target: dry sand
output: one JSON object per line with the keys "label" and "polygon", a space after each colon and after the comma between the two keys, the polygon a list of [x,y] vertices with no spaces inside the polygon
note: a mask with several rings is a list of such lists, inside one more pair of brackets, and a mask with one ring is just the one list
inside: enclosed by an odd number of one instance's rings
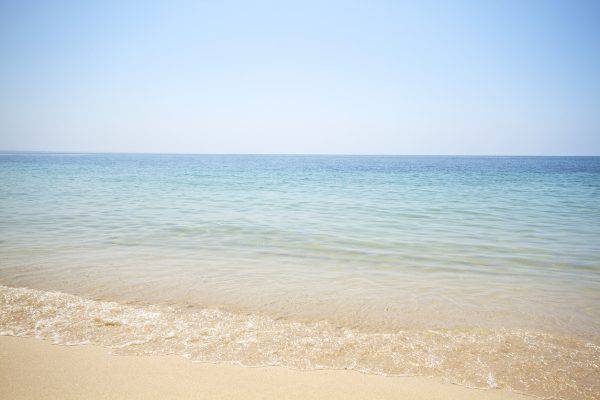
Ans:
{"label": "dry sand", "polygon": [[31,338],[0,337],[0,399],[169,399],[425,399],[429,400],[442,399],[532,399],[528,397],[498,390],[479,390],[443,383],[435,379],[412,377],[405,378],[368,375],[352,371],[300,371],[278,367],[250,368],[231,365],[202,364],[194,363],[177,356],[113,356],[108,349],[91,346],[58,346]]}

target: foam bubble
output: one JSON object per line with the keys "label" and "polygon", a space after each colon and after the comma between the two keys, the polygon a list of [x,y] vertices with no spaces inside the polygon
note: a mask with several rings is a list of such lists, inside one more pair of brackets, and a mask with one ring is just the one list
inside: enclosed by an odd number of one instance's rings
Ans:
{"label": "foam bubble", "polygon": [[263,315],[242,315],[215,309],[190,310],[174,307],[132,306],[111,302],[94,301],[63,293],[0,286],[0,335],[31,336],[65,345],[91,344],[109,347],[117,354],[177,354],[198,362],[224,362],[250,366],[278,365],[302,369],[351,369],[368,373],[388,375],[417,375],[439,377],[449,382],[477,388],[501,388],[545,397],[562,398],[598,398],[600,391],[600,347],[594,343],[552,335],[548,333],[523,330],[489,329],[409,330],[390,332],[362,332],[356,329],[341,328],[324,321],[304,323],[271,318]]}

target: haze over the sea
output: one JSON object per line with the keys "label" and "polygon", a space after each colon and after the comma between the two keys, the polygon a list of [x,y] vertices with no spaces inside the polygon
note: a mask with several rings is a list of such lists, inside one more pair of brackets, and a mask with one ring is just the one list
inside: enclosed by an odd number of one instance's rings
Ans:
{"label": "haze over the sea", "polygon": [[196,153],[454,154],[598,155],[600,151],[600,3],[591,1],[417,2],[257,2],[42,2],[1,2],[0,11],[0,150]]}

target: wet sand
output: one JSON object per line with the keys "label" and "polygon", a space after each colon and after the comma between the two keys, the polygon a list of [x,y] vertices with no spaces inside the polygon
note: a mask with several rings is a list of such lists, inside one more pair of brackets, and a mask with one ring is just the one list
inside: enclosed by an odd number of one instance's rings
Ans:
{"label": "wet sand", "polygon": [[115,356],[107,349],[95,346],[60,346],[32,338],[0,337],[0,399],[146,399],[312,399],[461,399],[533,399],[529,397],[499,390],[478,390],[444,383],[435,379],[414,377],[398,378],[363,374],[353,371],[326,370],[314,371],[300,371],[280,367],[250,368],[233,365],[193,363],[179,356]]}

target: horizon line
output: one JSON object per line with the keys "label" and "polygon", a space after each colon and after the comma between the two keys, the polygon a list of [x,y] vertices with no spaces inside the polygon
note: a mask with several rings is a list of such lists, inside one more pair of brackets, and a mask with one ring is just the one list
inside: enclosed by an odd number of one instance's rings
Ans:
{"label": "horizon line", "polygon": [[99,155],[103,154],[126,155],[165,155],[200,156],[204,155],[209,156],[345,156],[368,157],[467,157],[600,157],[600,154],[500,154],[469,154],[465,153],[443,154],[438,154],[434,153],[426,154],[376,153],[231,153],[189,152],[161,152],[139,151],[73,151],[51,150],[8,150],[0,149],[0,155],[5,154],[31,153],[44,154],[64,154]]}

